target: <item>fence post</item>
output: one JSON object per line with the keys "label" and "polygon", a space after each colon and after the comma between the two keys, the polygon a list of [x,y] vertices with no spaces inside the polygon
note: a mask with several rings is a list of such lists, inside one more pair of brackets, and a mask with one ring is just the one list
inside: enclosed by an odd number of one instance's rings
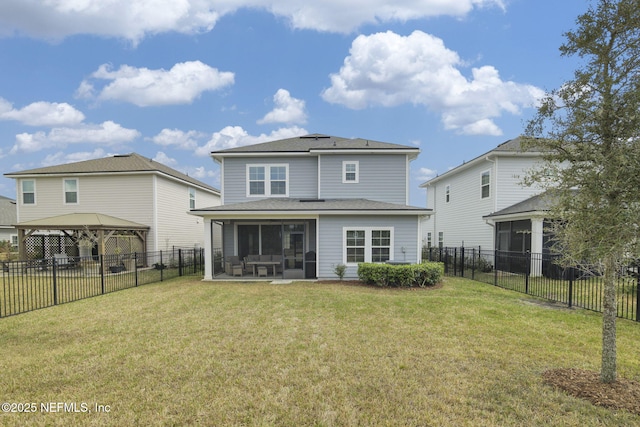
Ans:
{"label": "fence post", "polygon": [[160,252],[160,280],[162,283],[163,279],[163,274],[164,270],[163,266],[164,266],[162,253],[162,249]]}
{"label": "fence post", "polygon": [[498,280],[498,271],[497,267],[498,259],[498,250],[494,250],[494,286],[497,286]]}
{"label": "fence post", "polygon": [[458,247],[454,248],[453,267],[453,274],[455,278],[457,275],[457,260],[458,252],[457,248]]}
{"label": "fence post", "polygon": [[568,302],[568,307],[570,308],[572,307],[573,287],[574,269],[573,267],[569,267],[569,275]]}
{"label": "fence post", "polygon": [[472,258],[472,264],[471,269],[472,267],[471,278],[473,280],[475,280],[476,259],[475,258],[475,248],[473,248],[472,251],[472,255],[471,260]]}
{"label": "fence post", "polygon": [[460,264],[460,269],[461,273],[460,276],[463,277],[464,277],[464,273],[465,255],[465,250],[464,246],[461,247]]}
{"label": "fence post", "polygon": [[182,249],[178,249],[178,266],[179,276],[183,276],[183,264]]}
{"label": "fence post", "polygon": [[100,267],[101,287],[101,294],[105,294],[105,277],[104,258],[104,254],[103,254],[101,255],[100,256]]}
{"label": "fence post", "polygon": [[640,322],[640,273],[637,278],[636,287],[636,317],[635,321]]}
{"label": "fence post", "polygon": [[525,294],[529,294],[529,285],[531,269],[531,260],[532,256],[530,252],[527,252],[526,255],[525,262],[526,260],[525,279]]}
{"label": "fence post", "polygon": [[57,263],[55,257],[52,259],[53,263],[53,284],[52,282],[53,288],[53,293],[54,305],[57,305]]}
{"label": "fence post", "polygon": [[135,287],[138,287],[139,282],[137,264],[137,252],[134,252],[133,256],[134,260],[134,269],[135,283]]}

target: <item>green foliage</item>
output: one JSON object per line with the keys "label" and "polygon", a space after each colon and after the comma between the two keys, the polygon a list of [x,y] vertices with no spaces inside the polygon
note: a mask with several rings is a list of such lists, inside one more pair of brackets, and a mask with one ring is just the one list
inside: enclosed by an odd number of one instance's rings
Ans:
{"label": "green foliage", "polygon": [[360,263],[358,266],[358,275],[361,281],[365,283],[382,287],[423,287],[435,285],[441,280],[444,274],[444,267],[442,263],[430,262],[424,262],[421,264],[403,265],[399,265],[368,263]]}
{"label": "green foliage", "polygon": [[341,263],[335,266],[334,267],[334,273],[338,276],[340,280],[343,280],[347,267],[343,264]]}
{"label": "green foliage", "polygon": [[529,174],[525,181],[547,189],[553,203],[551,214],[556,243],[566,263],[586,262],[599,267],[604,279],[603,344],[601,380],[608,383],[616,379],[616,303],[615,272],[631,258],[640,257],[640,241],[637,237],[640,223],[640,199],[637,192],[640,187],[640,105],[640,11],[637,0],[600,0],[576,19],[577,28],[566,33],[566,42],[559,48],[563,56],[577,56],[585,62],[574,74],[574,79],[563,84],[561,88],[549,93],[542,99],[536,117],[529,122],[526,130],[527,142],[524,147],[545,153],[543,166]]}

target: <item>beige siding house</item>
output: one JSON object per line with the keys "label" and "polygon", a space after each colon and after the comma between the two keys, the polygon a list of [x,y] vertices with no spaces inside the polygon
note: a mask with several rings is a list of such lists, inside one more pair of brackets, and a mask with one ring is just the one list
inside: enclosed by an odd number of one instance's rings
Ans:
{"label": "beige siding house", "polygon": [[17,220],[19,224],[72,214],[92,213],[106,215],[149,227],[146,236],[146,251],[165,250],[175,246],[182,247],[204,246],[204,227],[202,219],[187,213],[193,209],[220,205],[220,192],[215,188],[166,166],[137,154],[133,153],[92,160],[8,173],[4,176],[16,179],[17,209]]}

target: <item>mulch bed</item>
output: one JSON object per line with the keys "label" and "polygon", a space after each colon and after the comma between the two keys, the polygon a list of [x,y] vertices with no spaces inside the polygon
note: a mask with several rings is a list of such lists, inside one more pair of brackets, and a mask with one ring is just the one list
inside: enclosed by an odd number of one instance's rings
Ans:
{"label": "mulch bed", "polygon": [[635,414],[640,415],[640,383],[635,381],[619,378],[615,382],[607,384],[600,381],[600,373],[586,370],[570,368],[571,369],[559,369],[549,370],[543,373],[543,378],[545,383],[562,390],[575,397],[587,400],[595,405],[617,410],[619,409],[626,410]]}

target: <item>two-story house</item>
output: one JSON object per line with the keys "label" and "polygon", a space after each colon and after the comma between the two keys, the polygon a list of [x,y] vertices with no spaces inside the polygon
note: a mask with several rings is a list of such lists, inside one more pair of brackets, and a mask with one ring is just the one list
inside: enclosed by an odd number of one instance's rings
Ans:
{"label": "two-story house", "polygon": [[17,206],[17,223],[21,256],[49,257],[60,252],[77,256],[78,237],[83,233],[91,232],[98,236],[114,236],[125,241],[124,245],[115,241],[105,246],[96,244],[92,251],[94,255],[99,253],[112,254],[116,246],[125,253],[166,250],[174,246],[183,247],[203,246],[203,220],[189,214],[190,210],[205,206],[220,205],[220,192],[215,188],[164,165],[135,153],[102,158],[4,174],[16,180]]}
{"label": "two-story house", "polygon": [[458,247],[464,246],[492,250],[542,253],[544,212],[547,208],[543,198],[537,197],[541,192],[540,188],[523,186],[522,182],[528,171],[541,161],[542,156],[540,152],[533,150],[522,150],[520,137],[501,143],[494,149],[424,183],[420,187],[427,190],[427,207],[435,211],[423,224],[423,237],[425,246]]}
{"label": "two-story house", "polygon": [[15,200],[0,195],[0,241],[7,241],[11,243],[13,247],[17,248],[17,232],[15,228],[15,225],[17,221],[17,212]]}
{"label": "two-story house", "polygon": [[269,260],[275,264],[267,274],[286,278],[336,278],[335,267],[343,263],[347,267],[345,278],[357,278],[357,264],[363,262],[400,262],[415,263],[421,261],[421,237],[420,226],[422,217],[429,214],[429,210],[409,205],[409,163],[419,155],[419,148],[362,139],[352,139],[316,134],[213,152],[212,157],[221,167],[222,205],[192,210],[193,214],[203,217],[208,236],[205,242],[206,263],[205,281],[224,271],[214,271],[211,258],[215,224],[222,224],[223,255],[225,259],[253,260],[257,263]]}

